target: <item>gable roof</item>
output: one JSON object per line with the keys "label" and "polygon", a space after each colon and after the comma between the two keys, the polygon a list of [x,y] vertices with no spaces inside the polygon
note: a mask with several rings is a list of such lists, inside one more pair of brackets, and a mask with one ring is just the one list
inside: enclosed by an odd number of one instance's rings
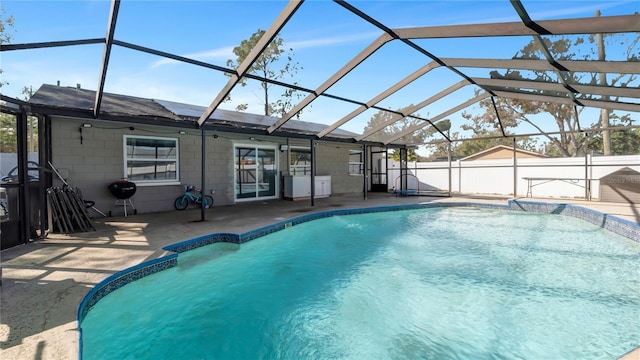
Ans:
{"label": "gable roof", "polygon": [[[502,151],[508,151],[513,152],[513,148],[505,145],[498,145],[493,147],[468,156],[461,159],[461,161],[472,160],[476,160],[494,153]],[[520,154],[525,154],[534,157],[542,158],[546,158],[547,156],[534,152],[516,148],[516,152]]]}
{"label": "gable roof", "polygon": [[[600,178],[600,180],[606,180],[613,177],[625,176],[636,176],[640,175],[640,172],[637,171],[628,167],[624,167],[608,174]],[[640,183],[637,184],[640,185]]]}

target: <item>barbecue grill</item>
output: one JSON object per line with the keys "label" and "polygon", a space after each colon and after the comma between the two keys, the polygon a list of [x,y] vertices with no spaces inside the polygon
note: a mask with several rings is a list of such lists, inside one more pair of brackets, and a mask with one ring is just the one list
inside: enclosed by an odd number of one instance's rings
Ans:
{"label": "barbecue grill", "polygon": [[[123,179],[123,180],[113,182],[109,184],[108,188],[112,195],[116,198],[115,202],[113,206],[123,206],[124,212],[124,216],[127,217],[127,207],[131,206],[135,214],[137,214],[137,209],[132,205],[131,197],[136,193],[137,187],[135,183]],[[109,216],[113,215],[111,209],[109,212]]]}

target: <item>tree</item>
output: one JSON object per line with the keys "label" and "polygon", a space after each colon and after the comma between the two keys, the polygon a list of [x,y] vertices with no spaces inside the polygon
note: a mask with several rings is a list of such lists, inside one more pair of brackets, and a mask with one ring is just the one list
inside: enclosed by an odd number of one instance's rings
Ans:
{"label": "tree", "polygon": [[[403,132],[413,126],[424,122],[421,120],[405,117],[372,134],[367,140],[383,142],[395,135]],[[380,110],[372,116],[364,128],[363,133],[366,133],[383,124],[391,121],[391,120],[398,115],[387,111]],[[418,144],[423,143],[426,138],[433,133],[432,126],[425,126],[425,127],[411,134],[406,135],[395,141],[407,144]],[[410,105],[405,108],[397,110],[400,112],[407,108],[414,106]]]}
{"label": "tree", "polygon": [[[10,152],[15,153],[17,144],[16,139],[16,117],[13,115],[4,113],[0,113],[0,152]],[[5,17],[5,10],[0,7],[0,45],[10,42],[12,37],[13,36],[9,30],[14,28],[14,21],[13,16]],[[9,83],[5,81],[0,81],[0,87]],[[0,77],[2,74],[4,70],[0,69]]]}
{"label": "tree", "polygon": [[[640,128],[635,128],[631,129],[624,129],[611,132],[611,141],[612,145],[611,149],[611,155],[637,155],[640,151]],[[588,150],[598,152],[603,149],[603,134],[598,132],[591,140],[588,146]],[[612,125],[623,125],[630,126],[634,122],[628,114],[620,118],[616,117],[612,118]]]}
{"label": "tree", "polygon": [[[0,152],[7,153],[17,153],[17,119],[15,115],[7,113],[0,113]],[[27,136],[28,152],[36,152],[38,148],[38,137],[37,118],[33,116],[27,116]],[[23,100],[28,101],[33,94],[32,88],[25,86],[21,92],[24,96]]]}
{"label": "tree", "polygon": [[[420,161],[422,158],[418,155],[414,149],[407,149],[407,161]],[[390,155],[393,160],[400,162],[400,153],[399,149],[393,149]]]}
{"label": "tree", "polygon": [[[440,141],[427,145],[427,148],[431,148],[432,152],[425,160],[431,160],[446,158],[450,155],[452,156],[456,154],[460,146],[460,142],[447,141],[445,138]],[[460,136],[458,132],[451,133],[451,119],[444,119],[433,124],[437,127],[431,126],[427,127],[427,136],[432,137],[439,133],[437,129],[445,133],[450,140],[457,140]]]}
{"label": "tree", "polygon": [[[293,48],[286,49],[282,38],[278,35],[273,40],[256,60],[250,68],[248,72],[270,80],[279,80],[289,76],[294,77],[297,73],[299,64],[293,60]],[[262,91],[262,98],[265,116],[278,115],[284,116],[293,106],[293,99],[298,95],[296,90],[288,88],[284,91],[276,101],[270,102],[270,94],[271,84],[263,80],[260,84]],[[233,52],[236,56],[235,60],[227,59],[227,66],[237,68],[246,58],[266,31],[258,29],[250,38],[241,42],[238,46],[234,47]],[[248,104],[241,104],[236,107],[237,112],[247,110]],[[242,78],[239,82],[243,87],[247,85],[246,79]]]}
{"label": "tree", "polygon": [[[401,133],[413,126],[420,124],[424,124],[424,121],[413,118],[403,117],[403,118],[391,124],[372,134],[367,140],[383,142],[397,134]],[[400,138],[395,142],[407,144],[420,144],[424,143],[426,138],[434,135],[438,131],[432,126],[426,126],[418,130]],[[371,117],[363,131],[365,133],[393,120],[397,115],[386,111],[380,110]],[[407,149],[407,161],[417,161],[422,158],[412,149]],[[450,128],[450,122],[446,125],[449,120],[443,120],[436,124],[441,130]],[[400,161],[400,152],[396,150],[392,150],[391,157],[395,160]],[[397,111],[402,112],[406,109],[414,106],[410,105]]]}
{"label": "tree", "polygon": [[[14,19],[12,15],[5,17],[5,10],[2,8],[0,8],[0,45],[11,42],[12,37],[12,33],[8,30],[14,31]],[[7,84],[9,83],[5,81],[0,81],[0,87]],[[4,70],[0,69],[0,77],[2,74]]]}
{"label": "tree", "polygon": [[[27,132],[28,140],[27,138],[28,150],[30,152],[36,152],[38,148],[38,133],[37,118],[34,116],[27,116]],[[31,86],[23,86],[21,93],[24,97],[24,100],[27,101],[33,96],[33,90]]]}
{"label": "tree", "polygon": [[[534,120],[535,115],[544,114],[552,117],[560,135],[544,134],[549,142],[562,156],[569,157],[578,156],[586,152],[597,131],[589,132],[588,135],[580,131],[573,105],[513,99],[499,98],[495,101],[504,128],[515,127],[522,123],[528,123],[542,133],[544,129]],[[563,36],[553,40],[545,37],[544,42],[555,60],[596,60],[600,58],[598,54],[598,43],[596,35],[586,35],[569,37]],[[606,48],[621,51],[626,61],[638,61],[640,57],[640,34],[605,34],[603,43]],[[493,132],[499,128],[491,99],[484,99],[479,105],[486,111],[479,115],[462,114],[474,122],[471,128],[478,136],[484,131]],[[499,79],[524,80],[557,82],[556,75],[542,71],[524,71],[508,69],[502,73],[498,71],[491,72],[491,77]],[[570,84],[603,85],[603,80],[598,73],[573,73],[565,72],[565,81]],[[513,58],[526,59],[546,59],[538,42],[533,40],[517,53]],[[629,87],[638,79],[636,74],[616,74],[608,78],[603,79],[608,86]],[[531,90],[530,93],[544,95],[558,95],[552,91]],[[602,116],[590,127],[596,131],[602,127]],[[582,94],[583,99],[594,99],[594,95]]]}
{"label": "tree", "polygon": [[17,153],[16,128],[16,116],[11,114],[5,113],[0,113],[0,152],[5,153]]}

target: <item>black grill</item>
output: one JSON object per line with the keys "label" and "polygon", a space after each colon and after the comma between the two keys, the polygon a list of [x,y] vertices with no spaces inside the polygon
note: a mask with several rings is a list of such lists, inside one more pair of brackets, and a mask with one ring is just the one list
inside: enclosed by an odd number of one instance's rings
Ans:
{"label": "black grill", "polygon": [[135,183],[124,180],[122,180],[111,183],[108,187],[112,195],[118,199],[122,199],[123,200],[128,199],[134,195],[137,189],[137,187]]}

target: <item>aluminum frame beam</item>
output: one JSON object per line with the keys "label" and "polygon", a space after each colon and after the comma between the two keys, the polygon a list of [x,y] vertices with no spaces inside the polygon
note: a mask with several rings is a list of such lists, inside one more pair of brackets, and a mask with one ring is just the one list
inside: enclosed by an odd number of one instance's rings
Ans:
{"label": "aluminum frame beam", "polygon": [[[558,96],[554,96],[511,91],[494,91],[502,97],[530,101],[539,101],[572,105],[574,104],[570,98],[563,98]],[[590,107],[613,110],[620,110],[636,112],[640,112],[640,103],[632,103],[616,101],[595,100],[589,99],[580,99],[584,107]]]}
{"label": "aluminum frame beam", "polygon": [[290,0],[271,26],[269,27],[244,60],[238,67],[235,73],[231,74],[227,83],[197,121],[199,127],[206,121],[225,99],[240,80],[250,69],[257,59],[264,51],[301,5],[304,0]]}
{"label": "aluminum frame beam", "polygon": [[[504,22],[500,23],[443,26],[402,28],[392,29],[401,39],[426,39],[449,38],[490,37],[515,36],[529,36],[539,34],[536,30],[529,28],[522,22]],[[599,33],[617,33],[640,32],[640,14],[600,17],[537,21],[539,27],[546,30],[545,35],[565,35]]]}
{"label": "aluminum frame beam", "polygon": [[525,8],[519,0],[511,0],[512,5],[520,17],[524,25],[536,32],[533,36],[534,40],[538,45],[543,53],[547,61],[555,68],[554,72],[556,73],[558,78],[565,88],[570,91],[568,93],[575,105],[582,105],[576,98],[574,94],[575,90],[568,84],[563,72],[567,72],[567,69],[558,64],[556,60],[545,43],[544,39],[542,38],[542,34],[551,34],[547,29],[532,20],[529,16]]}
{"label": "aluminum frame beam", "polygon": [[93,114],[96,119],[99,117],[104,88],[109,61],[114,38],[115,29],[117,22],[117,18],[120,4],[120,0],[112,0],[107,31],[105,39],[105,45],[103,53],[101,69],[94,104]]}
{"label": "aluminum frame beam", "polygon": [[302,101],[297,104],[286,114],[267,129],[269,134],[273,133],[310,103],[345,76],[356,67],[384,45],[393,39],[389,34],[384,33],[374,41],[318,87],[314,92],[308,94]]}
{"label": "aluminum frame beam", "polygon": [[[495,79],[479,78],[472,78],[475,82],[481,85],[486,86],[498,91],[503,90],[508,91],[507,88],[531,89],[547,91],[554,91],[566,93],[570,91],[559,83],[524,80]],[[583,85],[571,84],[570,86],[580,94],[605,95],[610,96],[632,98],[640,98],[640,88],[629,88],[608,86],[590,85]]]}
{"label": "aluminum frame beam", "polygon": [[425,74],[434,69],[441,66],[438,62],[433,61],[424,66],[389,88],[358,108],[336,122],[317,133],[317,137],[321,138],[342,125],[368,109],[374,106],[380,102]]}
{"label": "aluminum frame beam", "polygon": [[[445,58],[441,59],[449,66],[456,67],[483,68],[514,69],[537,71],[553,71],[556,69],[545,60],[515,59],[484,59],[462,58]],[[565,60],[558,60],[557,63],[572,72],[598,72],[624,74],[640,74],[640,63],[636,62],[610,61],[597,61],[575,60],[571,61]]]}
{"label": "aluminum frame beam", "polygon": [[[575,93],[573,105],[638,112],[640,103],[586,99],[582,94],[640,99],[640,89],[550,82],[519,81],[504,79],[485,79],[468,77],[457,68],[463,67],[476,68],[519,69],[533,71],[554,71],[560,79],[565,79],[566,72],[579,72],[625,74],[640,74],[640,63],[629,61],[566,61],[553,59],[547,50],[547,60],[511,59],[485,59],[439,58],[414,43],[410,39],[457,38],[500,36],[533,36],[541,43],[543,35],[557,35],[640,32],[640,14],[572,19],[532,21],[519,0],[510,0],[522,21],[487,24],[474,24],[393,29],[387,27],[345,1],[335,2],[383,31],[380,44],[372,43],[367,56],[366,50],[347,64],[315,90],[305,89],[298,86],[261,78],[246,72],[305,0],[291,0],[263,38],[271,36],[270,40],[256,46],[250,54],[252,61],[246,60],[236,70],[226,68],[116,40],[114,35],[120,0],[112,0],[106,38],[1,45],[0,51],[8,51],[105,43],[102,64],[93,112],[94,118],[99,116],[112,45],[117,45],[212,69],[230,74],[232,78],[198,120],[198,127],[202,126],[242,77],[249,78],[307,92],[308,96],[267,130],[270,135],[318,97],[322,96],[359,105],[357,109],[316,134],[319,139],[370,108],[387,111],[399,118],[408,117],[422,120],[429,124],[430,120],[375,106],[380,102],[420,76],[416,74],[427,68],[446,67],[464,79],[468,83],[476,85],[490,94],[515,99],[564,103]],[[430,58],[433,61],[366,103],[331,95],[325,91],[365,60],[380,47],[392,40],[399,40]],[[529,93],[522,89],[558,92],[558,95]],[[360,141],[374,133],[361,135],[355,140]]]}
{"label": "aluminum frame beam", "polygon": [[[404,109],[407,114],[411,114],[444,97],[465,86],[471,84],[466,80],[461,80],[461,81],[438,93],[425,100],[418,104],[405,109]],[[367,138],[407,116],[403,114],[397,114],[390,119],[390,120],[375,127],[360,136],[355,138],[356,141],[360,141]],[[433,125],[433,119],[426,119],[427,124]],[[436,128],[448,141],[448,137],[436,127]]]}
{"label": "aluminum frame beam", "polygon": [[93,39],[88,39],[70,40],[62,41],[40,42],[33,43],[13,44],[3,44],[0,47],[0,52],[8,51],[23,50],[58,47],[71,46],[94,44],[105,44],[105,38],[95,38]]}
{"label": "aluminum frame beam", "polygon": [[395,135],[383,142],[384,145],[387,145],[398,139],[403,137],[416,131],[428,125],[432,125],[437,121],[445,117],[450,115],[486,98],[492,95],[489,93],[485,92],[478,95],[473,98],[468,100],[463,103],[444,112],[431,119],[429,123],[417,124],[410,127],[404,131]]}
{"label": "aluminum frame beam", "polygon": [[[491,100],[492,104],[498,123],[503,137],[506,137],[506,134],[505,129],[496,104],[495,99],[492,95]],[[450,140],[449,138],[449,142],[451,142]]]}
{"label": "aluminum frame beam", "polygon": [[[524,137],[528,137],[544,135],[557,135],[571,133],[589,133],[610,130],[616,131],[617,130],[636,129],[640,129],[639,125],[634,126],[623,126],[603,127],[595,129],[581,129],[558,131],[539,133],[531,133],[511,134],[506,137],[513,137],[517,138]],[[435,141],[431,141],[418,144],[415,143],[406,145],[416,146],[436,144],[445,142],[445,140],[437,140]],[[477,140],[480,138],[458,138],[450,140],[453,142],[461,142],[473,140]],[[500,139],[505,137],[497,134],[496,135],[483,137],[480,139]]]}

